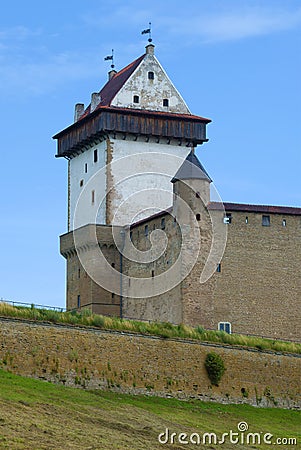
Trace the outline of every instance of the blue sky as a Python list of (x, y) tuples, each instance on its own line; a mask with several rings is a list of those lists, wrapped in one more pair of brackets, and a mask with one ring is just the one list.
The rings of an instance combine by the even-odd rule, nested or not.
[(300, 172), (301, 116), (301, 4), (299, 0), (191, 0), (187, 2), (154, 0), (146, 3), (140, 1), (98, 0), (64, 2), (55, 0), (51, 2), (11, 0), (2, 4), (0, 22), (1, 175), (0, 184), (1, 229), (0, 298), (60, 306), (65, 306), (65, 261), (59, 254), (58, 236), (66, 231), (66, 204), (67, 162), (62, 159), (55, 159), (56, 145), (50, 137), (73, 122), (74, 103), (89, 103), (91, 93), (100, 89), (106, 81), (109, 64), (102, 59), (114, 48), (116, 69), (120, 69), (145, 52), (146, 38), (140, 34), (151, 20), (156, 55), (194, 114), (210, 117), (214, 121), (208, 127), (209, 142), (198, 149), (197, 154), (213, 179), (222, 199), (233, 202), (301, 206)]

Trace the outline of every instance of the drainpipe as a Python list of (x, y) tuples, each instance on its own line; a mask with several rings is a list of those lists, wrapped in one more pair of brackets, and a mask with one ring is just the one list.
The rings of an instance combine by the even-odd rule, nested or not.
[(125, 232), (123, 228), (120, 232), (121, 239), (122, 239), (120, 251), (120, 317), (122, 320), (123, 316), (123, 252), (125, 244)]

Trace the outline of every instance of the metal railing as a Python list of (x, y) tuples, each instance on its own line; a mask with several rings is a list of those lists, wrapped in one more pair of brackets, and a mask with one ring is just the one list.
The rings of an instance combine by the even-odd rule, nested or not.
[(5, 303), (9, 304), (13, 306), (20, 306), (29, 308), (34, 309), (32, 308), (39, 309), (44, 309), (51, 310), (59, 312), (65, 312), (66, 310), (66, 308), (59, 307), (53, 306), (43, 305), (32, 303), (21, 302), (9, 300), (1, 298), (0, 301), (0, 303)]
[[(5, 303), (9, 304), (13, 306), (21, 306), (30, 308), (43, 309), (51, 310), (59, 312), (66, 312), (68, 309), (60, 307), (43, 305), (38, 304), (21, 302), (8, 300), (1, 298), (0, 303)], [(300, 340), (295, 340), (262, 335), (251, 334), (240, 332), (235, 332), (231, 331), (231, 335), (241, 335), (249, 337), (260, 338), (277, 341), (300, 343)], [(155, 321), (143, 319), (139, 319), (140, 322), (152, 323)], [(123, 319), (130, 320), (137, 320), (137, 318), (133, 318), (128, 316), (124, 316)], [(207, 328), (203, 331), (220, 331), (215, 329)], [(75, 308), (67, 311), (71, 312), (79, 309)], [(84, 306), (89, 306), (87, 305), (81, 305)], [(172, 324), (175, 325), (177, 324)]]

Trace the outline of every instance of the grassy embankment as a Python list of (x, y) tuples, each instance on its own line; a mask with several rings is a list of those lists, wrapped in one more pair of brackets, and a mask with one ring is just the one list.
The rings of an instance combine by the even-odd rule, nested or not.
[(191, 339), (200, 341), (236, 345), (256, 348), (262, 350), (270, 350), (280, 352), (296, 353), (301, 354), (301, 344), (295, 343), (249, 336), (232, 334), (231, 335), (224, 332), (206, 330), (200, 326), (193, 328), (182, 324), (178, 325), (173, 325), (169, 323), (159, 323), (155, 322), (151, 323), (107, 317), (93, 314), (86, 310), (81, 313), (73, 312), (60, 312), (43, 309), (20, 307), (15, 307), (5, 303), (0, 303), (0, 316), (9, 317), (20, 318), (32, 320), (81, 326), (96, 327), (100, 329), (114, 330), (153, 335), (165, 338), (170, 338)]
[[(0, 370), (0, 449), (19, 450), (66, 450), (71, 449), (92, 450), (154, 450), (162, 448), (177, 449), (191, 448), (210, 449), (224, 448), (228, 450), (252, 448), (261, 449), (273, 448), (277, 438), (295, 438), (299, 444), (295, 445), (284, 445), (279, 448), (301, 448), (300, 419), (300, 412), (273, 408), (256, 408), (246, 405), (221, 405), (214, 403), (204, 403), (196, 400), (187, 402), (171, 399), (124, 395), (111, 392), (90, 391), (53, 385), (46, 382), (20, 377)], [(243, 421), (247, 422), (250, 433), (273, 433), (272, 445), (249, 445), (233, 444), (228, 441), (222, 445), (182, 445), (176, 444), (162, 445), (158, 443), (158, 435), (167, 429), (174, 433), (186, 432), (189, 436), (193, 433), (198, 433), (202, 437), (205, 432), (216, 433), (219, 439), (222, 434), (231, 430), (237, 433), (237, 424)]]

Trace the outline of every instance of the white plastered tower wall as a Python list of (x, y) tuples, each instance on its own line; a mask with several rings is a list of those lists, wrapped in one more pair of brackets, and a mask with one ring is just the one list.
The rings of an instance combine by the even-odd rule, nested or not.
[[(97, 177), (94, 183), (91, 181), (97, 172), (106, 165), (107, 159), (107, 145), (106, 140), (94, 145), (78, 155), (70, 159), (70, 195), (69, 200), (70, 204), (68, 209), (70, 215), (68, 219), (69, 227), (69, 231), (74, 230), (74, 222), (76, 209), (80, 195), (86, 188), (86, 206), (80, 210), (81, 217), (76, 217), (76, 227), (82, 226), (91, 223), (91, 217), (96, 216), (99, 224), (106, 224), (106, 203), (100, 201), (106, 194), (106, 181), (105, 177)], [(95, 151), (97, 156), (95, 162)], [(89, 182), (88, 188), (86, 187)]]
[[(111, 176), (113, 181), (114, 187), (112, 194), (107, 196), (107, 224), (121, 225), (123, 226), (143, 219), (162, 210), (169, 208), (172, 204), (172, 186), (170, 182), (170, 166), (175, 173), (191, 150), (185, 146), (179, 146), (177, 142), (167, 144), (166, 142), (157, 143), (154, 138), (146, 142), (142, 139), (139, 141), (116, 139), (110, 139), (110, 149), (112, 162), (111, 166)], [(119, 183), (121, 172), (121, 165), (125, 166), (129, 165), (132, 176), (124, 177)], [(166, 158), (168, 158), (170, 163), (168, 168)]]

